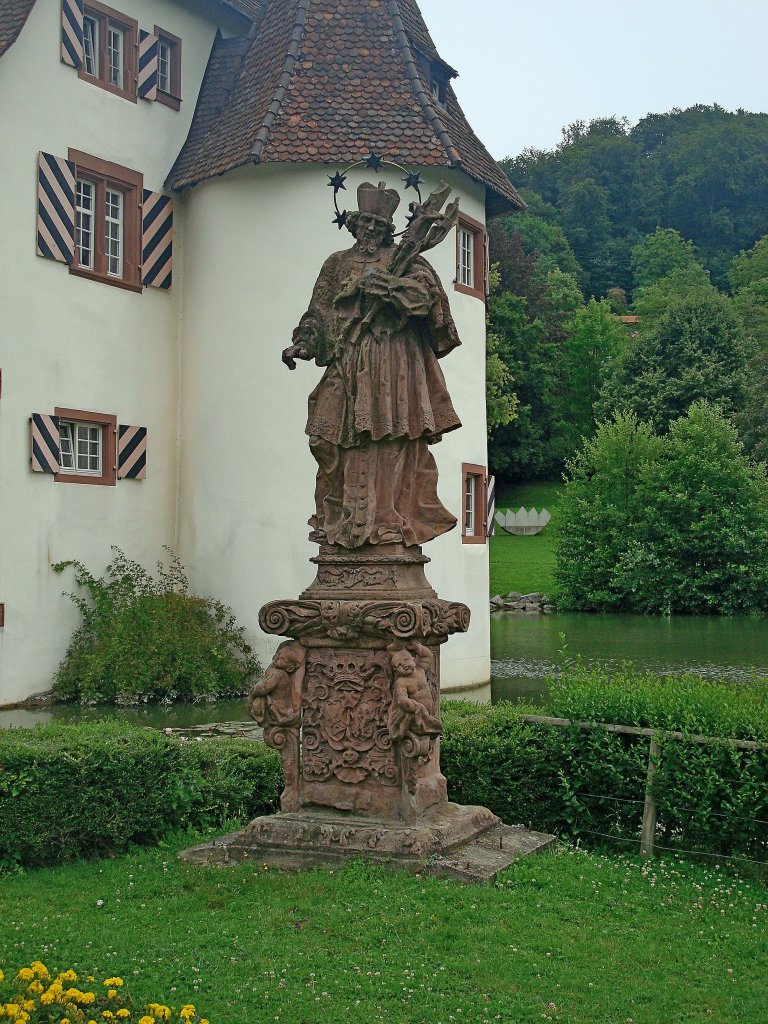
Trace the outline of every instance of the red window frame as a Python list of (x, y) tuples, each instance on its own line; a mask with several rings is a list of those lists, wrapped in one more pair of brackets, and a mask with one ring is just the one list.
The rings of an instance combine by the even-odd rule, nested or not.
[[(461, 528), (462, 544), (487, 544), (487, 467), (480, 465), (462, 463), (461, 518)], [(473, 481), (474, 489), (474, 522), (472, 526), (473, 533), (467, 533), (465, 496), (469, 479)]]
[(114, 415), (68, 408), (56, 407), (53, 414), (60, 419), (100, 426), (102, 431), (101, 442), (101, 465), (102, 471), (99, 476), (66, 471), (54, 474), (54, 480), (58, 482), (108, 486), (114, 486), (117, 481), (116, 447), (117, 425), (117, 416)]

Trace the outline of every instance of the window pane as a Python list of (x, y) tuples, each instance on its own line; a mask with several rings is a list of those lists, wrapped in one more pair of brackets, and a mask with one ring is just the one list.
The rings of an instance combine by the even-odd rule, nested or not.
[(72, 435), (72, 424), (67, 422), (60, 422), (59, 428), (60, 436), (60, 465), (62, 469), (74, 469)]
[(98, 59), (99, 50), (98, 41), (98, 24), (97, 20), (90, 16), (86, 15), (83, 20), (84, 63), (86, 73), (97, 78), (99, 74)]
[(107, 187), (105, 194), (105, 251), (107, 259), (107, 272), (110, 276), (121, 277), (123, 272), (123, 195), (120, 191)]
[(101, 473), (101, 427), (91, 424), (75, 423), (76, 465), (77, 471), (87, 473)]
[(160, 91), (167, 92), (171, 92), (171, 49), (170, 44), (161, 40), (159, 44), (158, 57), (158, 87)]
[(119, 88), (123, 88), (124, 42), (124, 34), (122, 30), (110, 24), (108, 28), (107, 53), (109, 70), (109, 80), (110, 84)]
[(78, 262), (80, 266), (89, 269), (94, 269), (94, 210), (96, 187), (94, 183), (84, 180), (78, 179), (76, 186), (76, 245)]
[(458, 278), (460, 283), (470, 288), (474, 288), (474, 237), (472, 233), (461, 227), (459, 234), (459, 271)]
[(468, 474), (465, 484), (464, 517), (465, 535), (470, 536), (474, 536), (475, 514), (475, 477)]

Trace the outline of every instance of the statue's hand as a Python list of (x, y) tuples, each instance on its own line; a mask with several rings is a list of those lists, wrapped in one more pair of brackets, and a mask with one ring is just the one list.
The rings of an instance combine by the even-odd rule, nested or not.
[(296, 370), (296, 358), (307, 360), (312, 358), (311, 353), (301, 344), (294, 344), (282, 351), (282, 362), (291, 370)]
[(398, 279), (385, 271), (378, 269), (374, 269), (365, 275), (362, 282), (366, 294), (378, 297), (385, 298), (389, 297), (392, 286), (396, 284)]

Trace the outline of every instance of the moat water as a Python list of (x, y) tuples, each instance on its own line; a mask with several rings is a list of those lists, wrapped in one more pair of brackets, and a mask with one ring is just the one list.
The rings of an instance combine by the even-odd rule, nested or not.
[[(564, 635), (568, 656), (580, 655), (588, 663), (600, 663), (616, 669), (629, 660), (639, 668), (662, 674), (694, 673), (737, 683), (760, 677), (768, 680), (768, 620), (739, 618), (687, 617), (660, 618), (628, 615), (589, 615), (579, 614), (527, 615), (500, 613), (491, 617), (492, 675), (491, 686), (456, 696), (479, 700), (512, 700), (546, 704), (548, 676), (557, 672)], [(243, 700), (235, 699), (208, 704), (144, 705), (138, 707), (84, 709), (68, 706), (31, 710), (0, 711), (0, 727), (29, 726), (48, 721), (81, 721), (109, 716), (145, 726), (174, 728), (245, 719)]]

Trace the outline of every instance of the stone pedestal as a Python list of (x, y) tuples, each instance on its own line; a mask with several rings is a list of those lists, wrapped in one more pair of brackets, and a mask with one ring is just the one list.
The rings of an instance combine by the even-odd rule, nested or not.
[(226, 863), (250, 858), (287, 868), (330, 865), (359, 856), (415, 870), (434, 870), (465, 879), (486, 880), (521, 854), (550, 845), (552, 838), (509, 828), (484, 807), (462, 807), (448, 802), (446, 781), (440, 770), (440, 647), (452, 633), (467, 631), (470, 617), (466, 605), (440, 600), (425, 579), (424, 566), (429, 561), (418, 548), (391, 545), (347, 551), (321, 547), (316, 581), (296, 600), (270, 602), (259, 613), (264, 631), (290, 638), (278, 651), (262, 682), (255, 685), (249, 703), (252, 716), (264, 726), (265, 742), (281, 752), (285, 778), (280, 814), (255, 819), (244, 831), (184, 852), (189, 861)]

